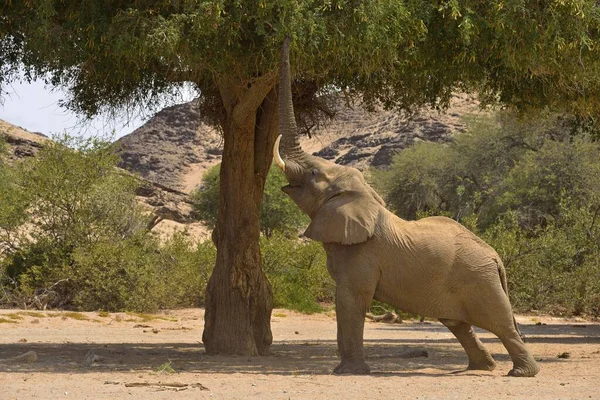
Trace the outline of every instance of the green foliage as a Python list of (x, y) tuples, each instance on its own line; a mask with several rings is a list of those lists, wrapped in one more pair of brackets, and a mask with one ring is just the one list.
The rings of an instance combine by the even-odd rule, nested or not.
[[(67, 101), (72, 108), (91, 114), (102, 110), (138, 105), (156, 106), (161, 94), (174, 94), (182, 82), (194, 82), (205, 97), (218, 94), (218, 85), (232, 77), (241, 88), (258, 77), (268, 77), (276, 67), (280, 46), (285, 35), (292, 35), (295, 49), (292, 63), (303, 80), (316, 82), (321, 89), (331, 85), (348, 88), (351, 93), (362, 92), (367, 103), (377, 98), (391, 106), (410, 108), (426, 102), (445, 104), (455, 88), (479, 91), (485, 101), (531, 107), (565, 107), (583, 114), (597, 114), (599, 109), (599, 42), (600, 14), (596, 1), (554, 2), (542, 7), (533, 2), (507, 2), (500, 0), (475, 3), (463, 0), (441, 1), (364, 1), (358, 2), (297, 0), (198, 0), (145, 2), (126, 0), (108, 4), (101, 0), (87, 1), (85, 8), (76, 2), (53, 0), (25, 1), (14, 0), (0, 4), (0, 86), (14, 79), (19, 66), (24, 65), (30, 76), (48, 77), (49, 83), (70, 88), (73, 97)], [(209, 102), (215, 112), (219, 104)]]
[[(0, 245), (4, 255), (0, 258), (1, 294), (12, 290), (12, 298), (17, 305), (63, 307), (85, 310), (128, 311), (147, 312), (165, 308), (202, 306), (207, 284), (216, 260), (216, 250), (211, 241), (195, 244), (185, 233), (176, 234), (162, 243), (146, 229), (146, 219), (135, 202), (136, 179), (116, 169), (116, 159), (108, 143), (94, 139), (80, 139), (64, 136), (55, 143), (50, 143), (36, 156), (12, 167), (0, 165), (0, 171), (6, 179), (0, 180)], [(268, 181), (263, 211), (264, 229), (273, 239), (262, 241), (264, 268), (273, 284), (276, 307), (286, 307), (305, 312), (316, 312), (322, 309), (319, 302), (332, 301), (334, 285), (325, 268), (325, 255), (320, 245), (287, 238), (281, 232), (287, 229), (297, 229), (304, 217), (280, 190), (284, 179), (281, 173), (271, 173)], [(218, 198), (218, 167), (209, 171), (205, 178), (208, 190), (201, 193), (216, 207)]]
[(3, 157), (6, 150), (4, 141), (0, 137), (0, 258), (4, 252), (13, 247), (16, 239), (12, 233), (16, 228), (24, 223), (27, 217), (25, 211), (27, 207), (27, 202), (22, 193), (16, 185), (14, 177), (14, 170), (4, 162)]
[[(0, 165), (0, 171), (6, 179), (0, 180), (0, 242), (3, 253), (0, 263), (3, 291), (12, 290), (14, 299), (19, 305), (64, 307), (84, 310), (131, 311), (146, 312), (164, 308), (202, 306), (207, 283), (215, 263), (216, 250), (211, 241), (195, 244), (183, 232), (161, 242), (146, 230), (146, 221), (135, 201), (136, 179), (115, 168), (116, 159), (108, 143), (94, 139), (78, 139), (66, 136), (46, 146), (37, 156), (12, 167)], [(263, 211), (264, 229), (274, 236), (262, 242), (264, 268), (273, 284), (276, 307), (286, 307), (305, 312), (316, 312), (322, 309), (319, 302), (332, 301), (334, 285), (325, 268), (325, 255), (320, 245), (287, 238), (279, 232), (297, 228), (303, 219), (297, 209), (280, 190), (284, 179), (281, 173), (272, 173), (268, 181)], [(218, 197), (218, 168), (213, 168), (205, 177), (210, 195), (206, 197), (216, 208)]]
[(170, 302), (162, 308), (177, 308), (204, 305), (204, 296), (208, 282), (214, 266), (216, 257), (216, 248), (210, 240), (198, 243), (191, 241), (184, 233), (175, 235), (162, 244), (161, 251), (164, 264), (165, 280), (169, 286), (167, 291), (171, 297)]
[(203, 304), (203, 298), (209, 276), (214, 264), (215, 250), (210, 242), (194, 245), (184, 234), (176, 234), (164, 243), (159, 243), (158, 239), (148, 235), (134, 237), (121, 241), (108, 241), (96, 243), (91, 247), (78, 249), (74, 255), (74, 266), (69, 272), (75, 295), (73, 302), (76, 307), (87, 310), (96, 310), (149, 312), (167, 308), (196, 307)]
[(213, 229), (216, 225), (219, 206), (219, 200), (220, 194), (219, 190), (220, 180), (219, 176), (220, 172), (220, 164), (217, 164), (206, 171), (202, 178), (202, 182), (199, 189), (195, 189), (190, 195), (192, 201), (194, 213), (197, 219), (206, 224), (209, 228)]
[(532, 122), (520, 121), (510, 114), (502, 114), (496, 118), (470, 120), (468, 131), (458, 136), (451, 145), (420, 143), (396, 156), (389, 171), (374, 173), (375, 180), (385, 192), (388, 205), (402, 217), (412, 219), (434, 214), (445, 214), (460, 221), (470, 229), (481, 234), (499, 252), (507, 268), (513, 303), (521, 311), (538, 310), (563, 314), (584, 314), (599, 315), (598, 302), (600, 291), (597, 278), (600, 273), (598, 242), (600, 238), (596, 220), (600, 209), (600, 144), (581, 132), (573, 131), (569, 119), (548, 116)]
[(78, 249), (91, 247), (108, 240), (125, 240), (145, 229), (146, 221), (136, 203), (134, 193), (137, 183), (134, 178), (115, 169), (116, 156), (110, 152), (108, 143), (95, 139), (81, 139), (65, 136), (53, 143), (49, 143), (39, 152), (38, 157), (28, 159), (8, 169), (8, 179), (0, 188), (3, 200), (0, 209), (0, 245), (4, 254), (2, 262), (6, 280), (23, 292), (32, 295), (38, 290), (52, 287), (53, 300), (62, 304), (71, 302), (73, 293), (70, 273), (75, 261), (74, 255)]
[(389, 170), (373, 172), (376, 183), (386, 195), (389, 207), (403, 218), (414, 219), (420, 214), (444, 214), (460, 221), (472, 215), (477, 216), (477, 225), (481, 230), (486, 228), (509, 210), (516, 212), (522, 224), (537, 225), (557, 216), (559, 201), (564, 191), (578, 204), (593, 203), (600, 201), (600, 165), (597, 158), (600, 145), (585, 135), (573, 136), (571, 131), (561, 118), (549, 116), (530, 122), (519, 121), (511, 114), (502, 114), (497, 117), (468, 118), (468, 131), (456, 137), (453, 143), (447, 145), (423, 142), (403, 151), (395, 157)]
[(321, 303), (331, 303), (334, 298), (334, 283), (326, 268), (326, 256), (321, 244), (312, 241), (306, 242), (288, 239), (282, 233), (275, 233), (268, 241), (265, 237), (261, 242), (261, 248), (263, 256), (262, 266), (273, 288), (274, 306), (291, 309), (307, 313), (319, 312), (323, 310)]
[(266, 179), (263, 200), (260, 215), (261, 231), (269, 238), (275, 230), (293, 235), (300, 229), (305, 227), (309, 224), (310, 220), (286, 194), (280, 189), (284, 186), (288, 184), (287, 180), (283, 172), (276, 167), (272, 166)]
[(547, 225), (533, 230), (525, 230), (519, 226), (517, 216), (513, 213), (508, 214), (498, 223), (492, 226), (485, 232), (484, 237), (499, 253), (503, 259), (507, 270), (511, 299), (515, 308), (522, 311), (529, 311), (533, 310), (561, 315), (588, 315), (596, 317), (600, 316), (600, 249), (597, 245), (600, 241), (600, 231), (597, 220), (599, 209), (576, 205), (568, 198), (560, 202), (560, 217)]
[(498, 191), (498, 196), (491, 208), (494, 215), (500, 214), (505, 210), (518, 210), (518, 216), (521, 224), (538, 225), (561, 218), (563, 212), (560, 202), (563, 195), (568, 195), (574, 205), (579, 206), (587, 205), (592, 206), (600, 204), (600, 163), (598, 157), (600, 146), (584, 137), (579, 137), (572, 139), (567, 137), (556, 140), (545, 140), (537, 151), (526, 152), (516, 165), (510, 170)]
[[(261, 230), (268, 238), (276, 231), (293, 234), (308, 223), (308, 219), (281, 189), (287, 182), (284, 174), (277, 167), (272, 167), (266, 180), (262, 206), (260, 213)], [(216, 224), (219, 202), (219, 164), (208, 170), (202, 181), (201, 188), (193, 192), (191, 196), (196, 216), (213, 229)]]

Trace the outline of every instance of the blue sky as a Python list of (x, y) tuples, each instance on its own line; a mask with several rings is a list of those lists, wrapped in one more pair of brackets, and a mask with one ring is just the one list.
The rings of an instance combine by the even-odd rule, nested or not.
[[(30, 84), (15, 82), (2, 88), (3, 92), (3, 104), (0, 104), (0, 119), (34, 132), (40, 132), (48, 136), (66, 131), (72, 135), (97, 136), (105, 137), (115, 130), (115, 139), (130, 133), (149, 119), (151, 115), (142, 117), (138, 116), (132, 117), (128, 120), (124, 118), (118, 121), (112, 120), (102, 115), (90, 121), (82, 122), (78, 115), (58, 106), (58, 102), (65, 97), (65, 93), (60, 90), (45, 87), (44, 82), (36, 81)], [(181, 101), (189, 101), (193, 97), (189, 95)]]

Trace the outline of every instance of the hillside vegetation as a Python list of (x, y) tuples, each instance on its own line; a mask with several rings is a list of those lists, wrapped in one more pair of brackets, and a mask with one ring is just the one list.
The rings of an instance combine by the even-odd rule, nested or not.
[[(534, 121), (523, 121), (510, 113), (466, 118), (466, 132), (455, 136), (450, 143), (419, 142), (397, 154), (388, 170), (370, 170), (369, 176), (377, 189), (384, 194), (389, 208), (403, 218), (414, 219), (439, 213), (460, 221), (495, 247), (506, 264), (513, 306), (520, 312), (538, 311), (556, 314), (600, 316), (600, 230), (597, 219), (600, 212), (600, 146), (593, 134), (574, 119), (549, 115), (537, 116)], [(203, 306), (206, 285), (215, 262), (216, 250), (210, 240), (197, 244), (181, 233), (161, 241), (148, 228), (149, 217), (134, 199), (139, 182), (115, 167), (118, 159), (107, 142), (64, 137), (55, 142), (48, 142), (38, 155), (10, 165), (0, 163), (0, 302), (5, 305), (24, 307), (55, 307), (85, 310), (112, 310), (151, 311), (163, 308)], [(308, 221), (279, 189), (284, 183), (280, 171), (272, 170), (267, 180), (261, 218), (262, 266), (272, 285), (275, 305), (306, 312), (318, 312), (333, 301), (334, 285), (325, 268), (325, 255), (320, 244), (297, 238)], [(218, 166), (205, 174), (201, 188), (192, 195), (196, 217), (210, 226), (216, 221), (218, 198)]]

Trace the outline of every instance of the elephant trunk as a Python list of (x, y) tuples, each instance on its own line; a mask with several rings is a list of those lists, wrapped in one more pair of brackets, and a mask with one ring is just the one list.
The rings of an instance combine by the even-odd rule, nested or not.
[(278, 127), (280, 136), (276, 142), (273, 151), (276, 164), (283, 170), (289, 173), (290, 161), (295, 164), (299, 164), (306, 156), (301, 147), (299, 142), (298, 133), (293, 106), (291, 88), (291, 77), (289, 55), (289, 50), (290, 38), (286, 37), (282, 49), (280, 65), (279, 94), (278, 107), (279, 119), (279, 123)]

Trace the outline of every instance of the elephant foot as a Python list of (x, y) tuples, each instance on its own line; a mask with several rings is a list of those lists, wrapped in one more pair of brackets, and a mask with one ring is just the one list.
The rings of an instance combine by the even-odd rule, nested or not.
[(496, 367), (496, 366), (495, 362), (490, 364), (478, 363), (469, 363), (467, 370), (476, 370), (489, 371), (493, 371)]
[(493, 371), (496, 367), (496, 362), (490, 357), (491, 358), (486, 358), (482, 360), (473, 361), (469, 361), (468, 365), (467, 370), (474, 370)]
[(343, 361), (332, 371), (336, 374), (360, 374), (362, 375), (370, 373), (370, 367), (362, 360), (358, 361)]
[(515, 367), (509, 371), (508, 376), (519, 377), (532, 377), (536, 375), (539, 371), (540, 369), (536, 362), (532, 364)]

